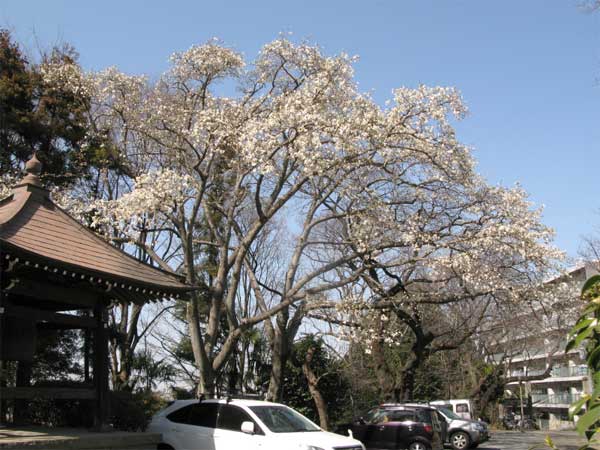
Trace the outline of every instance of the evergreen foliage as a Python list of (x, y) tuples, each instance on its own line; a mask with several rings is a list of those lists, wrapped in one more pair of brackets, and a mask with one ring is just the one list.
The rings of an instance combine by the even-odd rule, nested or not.
[(588, 304), (581, 316), (569, 334), (570, 339), (566, 348), (567, 352), (585, 343), (587, 351), (587, 363), (592, 373), (593, 385), (593, 392), (582, 396), (582, 398), (571, 405), (568, 412), (572, 420), (579, 416), (576, 425), (577, 430), (581, 435), (585, 435), (589, 443), (579, 449), (582, 450), (592, 449), (591, 445), (600, 444), (600, 440), (597, 435), (600, 430), (600, 301), (600, 275), (595, 275), (586, 281), (582, 289), (582, 299)]
[[(0, 29), (0, 175), (18, 177), (23, 163), (29, 159), (35, 150), (44, 168), (43, 176), (46, 183), (53, 186), (63, 186), (71, 184), (90, 172), (90, 167), (104, 165), (112, 158), (108, 136), (92, 132), (87, 117), (89, 102), (83, 94), (75, 94), (59, 84), (50, 84), (44, 81), (39, 65), (27, 58), (7, 30)], [(48, 63), (77, 64), (78, 54), (70, 45), (52, 48), (48, 54), (42, 55), (41, 62)]]
[(313, 357), (311, 367), (319, 379), (318, 388), (327, 403), (329, 417), (332, 423), (336, 423), (349, 419), (347, 412), (351, 411), (350, 404), (350, 387), (342, 372), (343, 367), (340, 360), (329, 353), (323, 341), (317, 337), (309, 335), (294, 343), (292, 354), (287, 364), (283, 385), (283, 402), (300, 412), (318, 424), (319, 420), (317, 409), (309, 391), (307, 380), (303, 373), (302, 368), (308, 349), (314, 346), (315, 350)]

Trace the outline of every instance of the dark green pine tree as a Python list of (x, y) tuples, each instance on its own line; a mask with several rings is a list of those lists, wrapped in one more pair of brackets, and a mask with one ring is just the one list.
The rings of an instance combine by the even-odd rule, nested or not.
[[(33, 63), (27, 59), (8, 31), (0, 29), (0, 175), (9, 174), (18, 175), (24, 162), (28, 160), (35, 150), (44, 167), (44, 177), (47, 184), (58, 186), (69, 185), (106, 160), (106, 151), (98, 149), (110, 148), (107, 139), (103, 138), (98, 141), (98, 133), (88, 133), (88, 125), (85, 113), (89, 107), (89, 100), (81, 96), (75, 96), (59, 85), (49, 85), (44, 82), (40, 69), (40, 64)], [(49, 53), (41, 57), (41, 62), (63, 62), (75, 64), (78, 56), (71, 46), (56, 47)]]

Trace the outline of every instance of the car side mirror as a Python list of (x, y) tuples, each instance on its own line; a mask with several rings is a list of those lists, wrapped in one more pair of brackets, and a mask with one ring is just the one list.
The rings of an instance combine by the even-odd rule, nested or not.
[(248, 421), (244, 421), (241, 425), (241, 430), (243, 433), (250, 434), (255, 434), (255, 426), (254, 422)]
[(356, 421), (357, 423), (361, 425), (365, 425), (366, 423), (365, 419), (363, 417), (359, 417)]

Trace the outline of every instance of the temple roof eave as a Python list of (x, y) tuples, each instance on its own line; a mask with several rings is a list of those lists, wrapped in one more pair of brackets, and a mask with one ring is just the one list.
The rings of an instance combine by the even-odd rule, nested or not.
[(14, 189), (12, 195), (0, 201), (0, 251), (6, 259), (12, 260), (22, 258), (32, 264), (75, 275), (100, 280), (108, 286), (118, 286), (126, 291), (142, 292), (145, 294), (173, 296), (177, 297), (183, 293), (195, 289), (183, 282), (183, 277), (142, 262), (98, 236), (78, 222), (65, 211), (53, 203), (47, 190), (42, 187), (37, 174), (30, 171), (21, 184)]

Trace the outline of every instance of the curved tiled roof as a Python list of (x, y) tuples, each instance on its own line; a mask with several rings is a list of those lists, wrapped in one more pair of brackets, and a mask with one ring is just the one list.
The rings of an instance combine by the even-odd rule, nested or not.
[(170, 294), (191, 290), (176, 274), (159, 269), (139, 261), (102, 239), (80, 224), (52, 202), (47, 191), (41, 187), (37, 179), (30, 174), (16, 187), (11, 196), (0, 202), (0, 243), (8, 244), (11, 250), (23, 250), (26, 254), (46, 260), (52, 265), (71, 270), (91, 273), (113, 283), (146, 288)]

